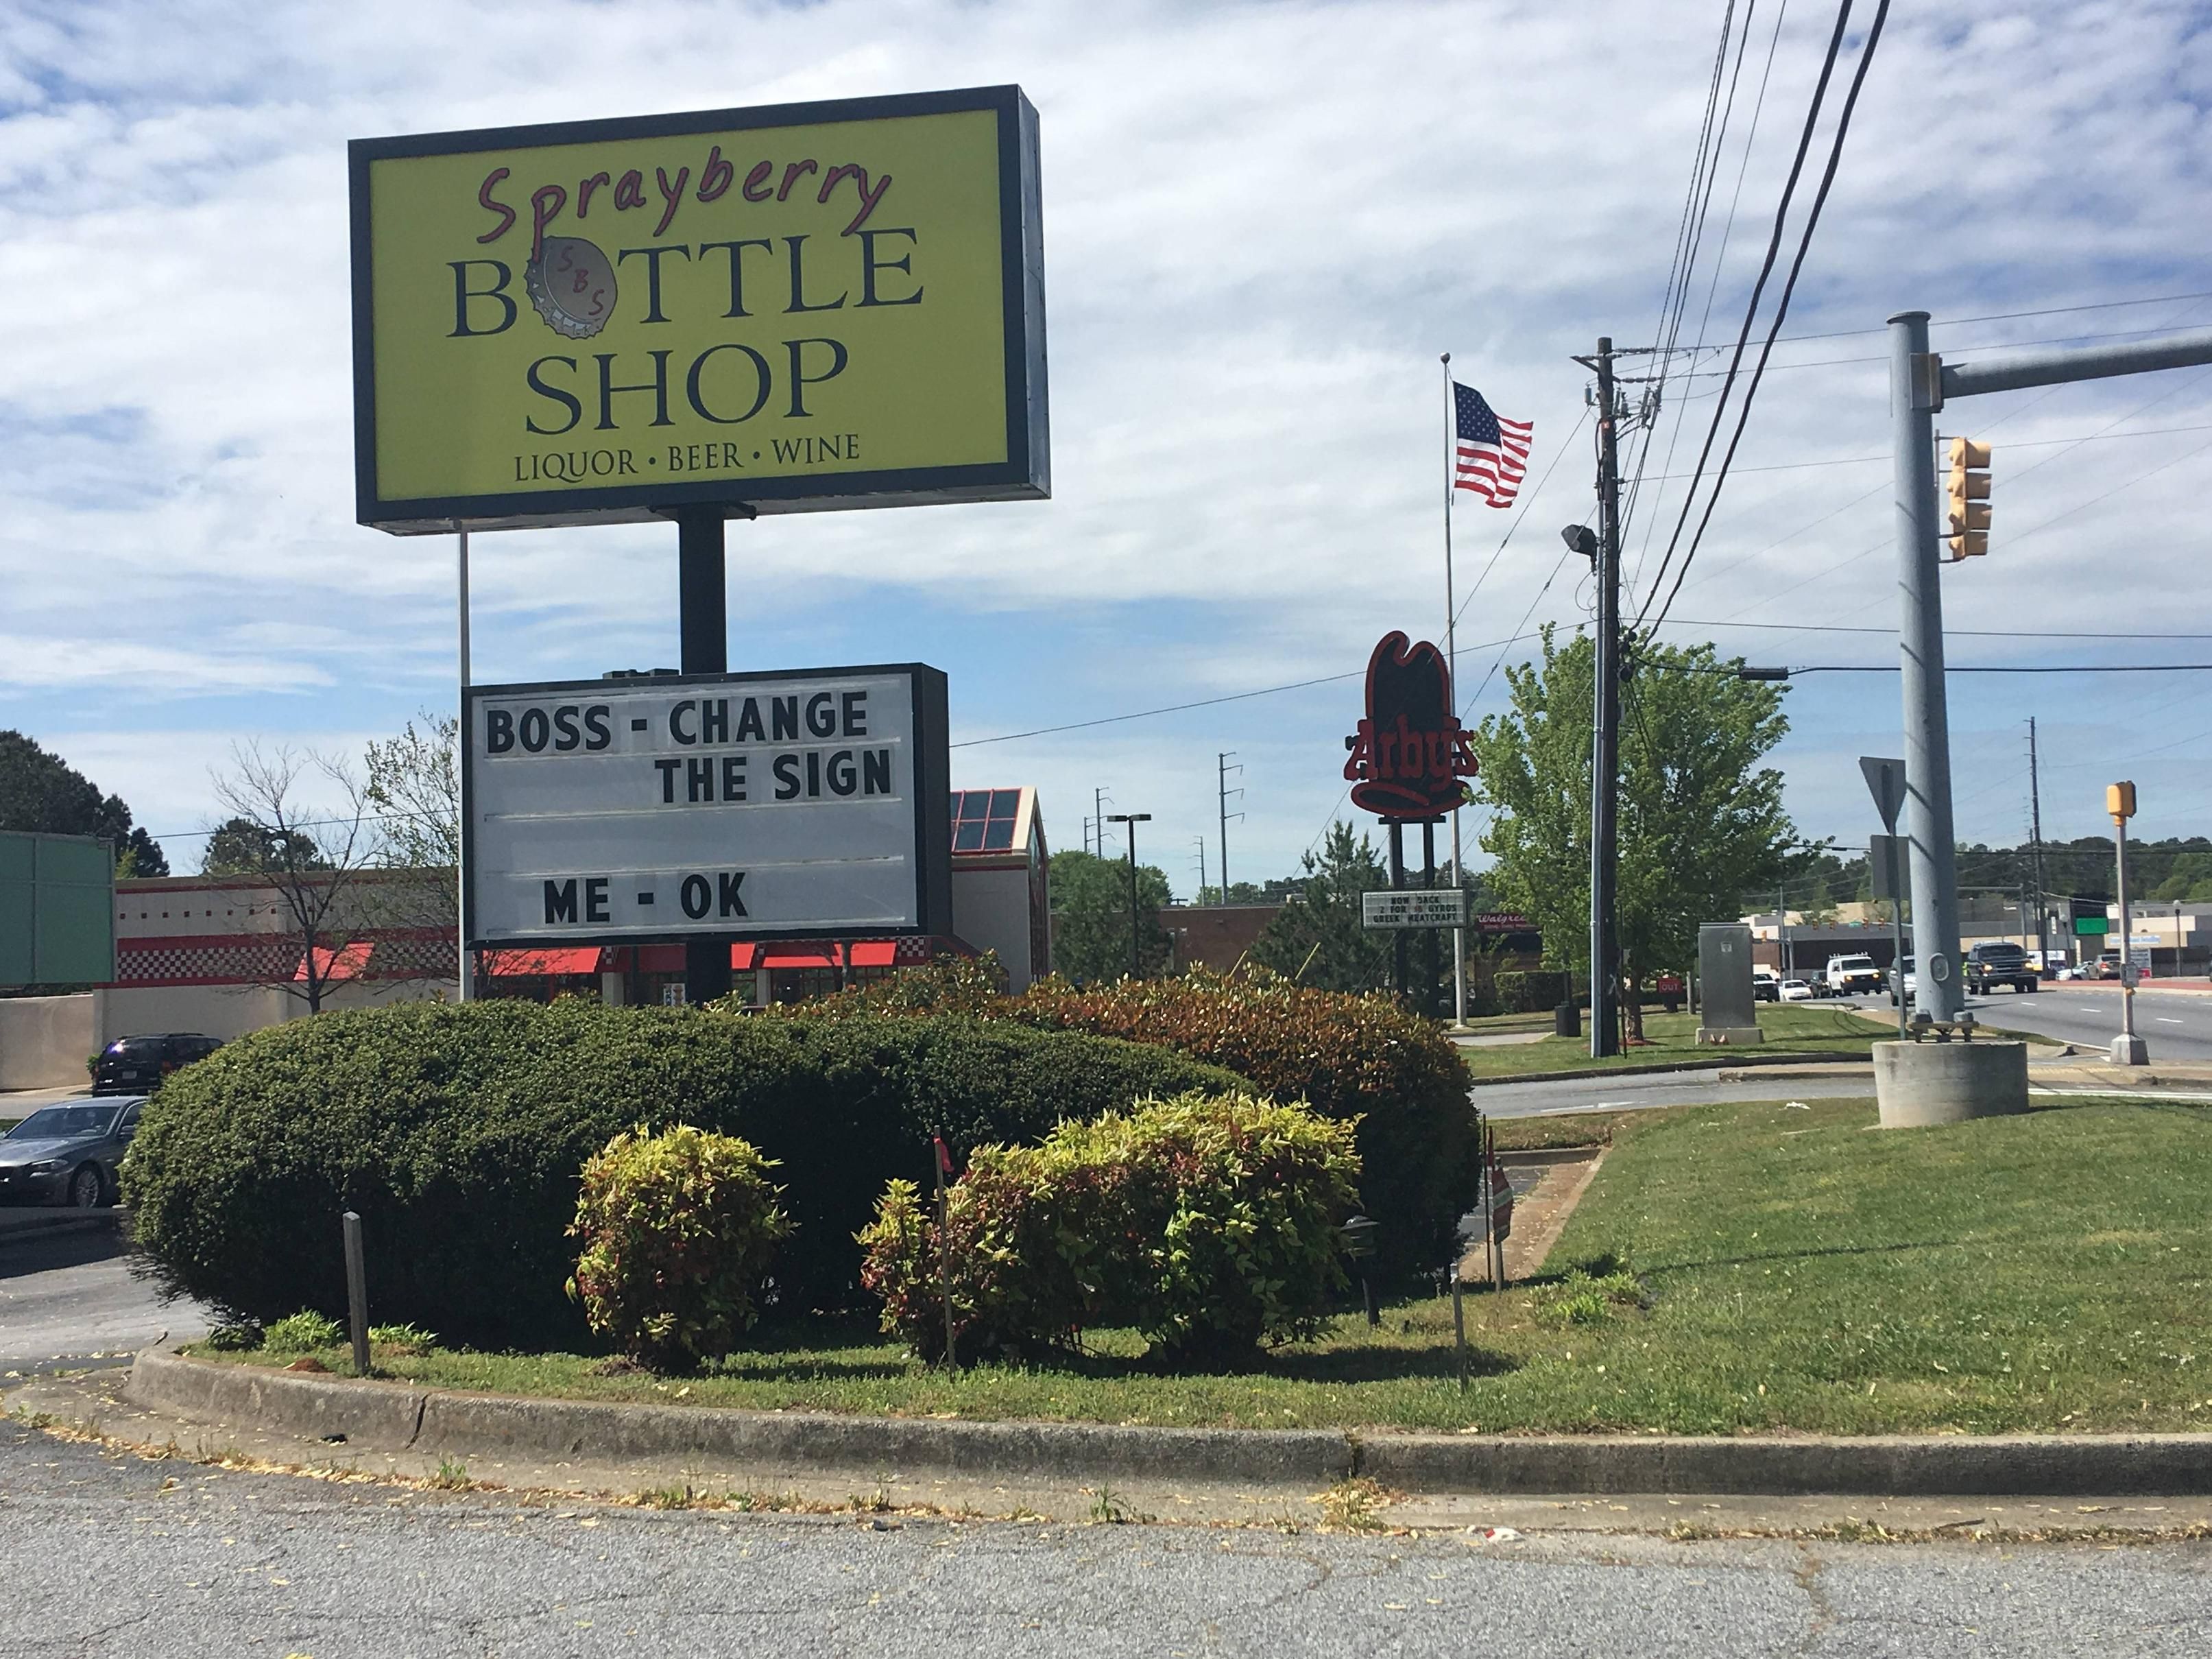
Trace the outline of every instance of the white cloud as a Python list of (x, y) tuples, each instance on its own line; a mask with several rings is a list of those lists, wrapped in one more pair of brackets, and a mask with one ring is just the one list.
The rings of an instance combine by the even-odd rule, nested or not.
[[(353, 526), (343, 141), (373, 134), (1019, 81), (1042, 115), (1056, 487), (1053, 503), (772, 520), (731, 530), (733, 650), (750, 666), (927, 655), (949, 670), (963, 722), (985, 735), (1355, 670), (1384, 627), (1433, 631), (1440, 599), (1441, 349), (1504, 411), (1533, 418), (1553, 480), (1468, 610), (1466, 639), (1510, 634), (1559, 559), (1555, 526), (1589, 513), (1582, 374), (1567, 354), (1649, 337), (1682, 200), (1717, 15), (1643, 4), (1036, 5), (593, 3), (49, 3), (0, 13), (0, 283), (14, 325), (0, 369), (0, 605), (20, 722), (133, 798), (180, 799), (167, 757), (260, 730), (374, 732), (450, 693), (451, 543), (388, 538)], [(1953, 3), (1894, 10), (1788, 331), (1867, 330), (1905, 304), (1954, 318), (2212, 288), (2205, 259), (2212, 42), (2179, 1), (1989, 9)], [(1947, 412), (1999, 446), (1993, 556), (1945, 575), (1954, 627), (2212, 629), (2194, 538), (2209, 432), (2033, 449), (2145, 409), (2135, 427), (2212, 424), (2212, 380), (2178, 375), (2008, 396)], [(1894, 603), (1884, 465), (1751, 471), (1885, 448), (1884, 368), (1879, 333), (1784, 347), (1677, 616), (1883, 625)], [(1288, 868), (1325, 813), (1354, 696), (1321, 691), (1005, 748), (1070, 825), (1092, 774), (1152, 778), (1185, 838), (1206, 826), (1213, 750), (1264, 750), (1246, 826), (1255, 873)], [(484, 676), (546, 678), (674, 658), (672, 536), (640, 528), (477, 538), (477, 659)], [(2043, 711), (2057, 764), (2126, 751), (2130, 687), (2053, 678), (1956, 689), (1961, 834), (2008, 836), (2014, 715)], [(1863, 830), (1854, 745), (1894, 748), (1894, 678), (1833, 676), (1792, 692), (1791, 802), (1813, 832)], [(1730, 329), (1763, 241), (1827, 21), (1801, 8), (1784, 28), (1713, 318)], [(1938, 329), (1942, 348), (2212, 320), (2212, 304), (2074, 313)], [(1880, 635), (1780, 636), (1720, 629), (1723, 647), (1794, 663), (1889, 659)], [(2141, 659), (2154, 645), (1960, 638), (1958, 661)], [(188, 729), (117, 747), (149, 698), (194, 701)], [(1629, 538), (1656, 568), (1679, 495), (1651, 489)], [(1507, 516), (1462, 507), (1462, 582), (1486, 562)], [(2146, 804), (2201, 771), (2186, 744), (2145, 760)], [(1692, 383), (1674, 471), (1694, 457), (1711, 380)], [(1534, 613), (1571, 623), (1582, 615), (1570, 568)], [(1742, 132), (1767, 31), (1762, 9), (1734, 131)], [(1729, 152), (1710, 238), (1735, 180)]]

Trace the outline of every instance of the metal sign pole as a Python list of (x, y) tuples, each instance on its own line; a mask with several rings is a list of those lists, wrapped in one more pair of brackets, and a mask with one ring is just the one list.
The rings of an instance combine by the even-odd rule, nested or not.
[[(471, 678), (469, 532), (460, 527), (457, 533), (459, 716), (456, 725), (455, 772), (457, 785), (463, 763), (460, 749), (470, 742), (468, 691)], [(472, 1000), (474, 965), (467, 939), (470, 828), (466, 812), (457, 808), (457, 886), (456, 890), (457, 1001)]]
[[(750, 517), (749, 510), (712, 507), (676, 514), (678, 530), (680, 669), (684, 673), (724, 673), (728, 668), (726, 556), (726, 514), (737, 510)], [(732, 985), (732, 951), (727, 940), (685, 942), (685, 1000), (696, 1007), (729, 994)]]

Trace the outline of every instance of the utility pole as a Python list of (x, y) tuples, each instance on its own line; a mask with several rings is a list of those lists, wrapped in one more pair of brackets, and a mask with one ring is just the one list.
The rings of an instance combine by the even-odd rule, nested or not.
[(1594, 359), (1583, 359), (1597, 374), (1598, 492), (1600, 512), (1596, 553), (1595, 677), (1593, 715), (1593, 770), (1591, 817), (1590, 958), (1590, 1054), (1594, 1059), (1620, 1053), (1617, 933), (1615, 910), (1618, 849), (1617, 805), (1620, 685), (1620, 553), (1616, 398), (1612, 339), (1601, 337)]
[(1094, 790), (1094, 823), (1097, 837), (1096, 856), (1103, 859), (1106, 855), (1104, 836), (1107, 819), (1103, 811), (1106, 793), (1102, 787)]
[(1200, 878), (1199, 890), (1201, 895), (1207, 884), (1206, 871), (1206, 852), (1205, 839), (1200, 836), (1194, 838), (1194, 846), (1197, 855)]
[(1232, 793), (1240, 796), (1244, 792), (1241, 787), (1232, 791), (1226, 784), (1226, 776), (1231, 770), (1242, 774), (1242, 764), (1231, 767), (1228, 763), (1237, 751), (1219, 751), (1218, 755), (1218, 805), (1219, 812), (1219, 861), (1221, 902), (1224, 906), (1230, 902), (1230, 886), (1225, 827), (1232, 816), (1241, 821), (1245, 815), (1241, 811), (1232, 815), (1227, 809), (1226, 801)]

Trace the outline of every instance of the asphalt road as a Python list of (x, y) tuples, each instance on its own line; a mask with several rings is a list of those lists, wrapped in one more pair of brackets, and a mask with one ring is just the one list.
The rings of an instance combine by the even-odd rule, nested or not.
[[(2057, 981), (2032, 994), (2002, 992), (1968, 1000), (1977, 1019), (2009, 1029), (2033, 1032), (2086, 1048), (2105, 1048), (2119, 1030), (2121, 996), (2117, 985), (2095, 981)], [(2212, 994), (2144, 988), (2136, 997), (2136, 1025), (2153, 1060), (2212, 1062)]]
[(203, 1310), (191, 1303), (162, 1304), (149, 1285), (131, 1276), (120, 1241), (112, 1231), (0, 1242), (0, 1370), (32, 1371), (97, 1356), (118, 1356), (159, 1341), (167, 1334), (181, 1340), (204, 1333), (208, 1323)]
[(1474, 1105), (1486, 1115), (1504, 1118), (1593, 1110), (1620, 1110), (1731, 1101), (1870, 1097), (1874, 1090), (1870, 1079), (1771, 1078), (1741, 1083), (1721, 1083), (1719, 1068), (1659, 1073), (1589, 1077), (1528, 1083), (1484, 1085), (1469, 1091)]
[(643, 1511), (397, 1490), (143, 1461), (7, 1424), (0, 1439), (0, 1652), (158, 1658), (227, 1652), (345, 1659), (661, 1653), (805, 1656), (1221, 1656), (1341, 1659), (1345, 1653), (1732, 1656), (2193, 1656), (2212, 1644), (2212, 1546), (1869, 1546), (1583, 1537), (1485, 1543), (1452, 1531), (1413, 1538), (1331, 1536), (1189, 1527), (1011, 1525)]

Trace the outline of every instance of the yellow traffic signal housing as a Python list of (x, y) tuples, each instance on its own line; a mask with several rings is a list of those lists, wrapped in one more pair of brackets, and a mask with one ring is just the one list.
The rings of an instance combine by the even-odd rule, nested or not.
[(2107, 809), (2109, 815), (2118, 821), (2132, 817), (2136, 812), (2136, 786), (2132, 781), (2124, 781), (2107, 785)]
[(1949, 443), (1945, 539), (1952, 562), (1986, 554), (1990, 519), (1990, 496), (1991, 451), (1987, 444), (1955, 437)]

